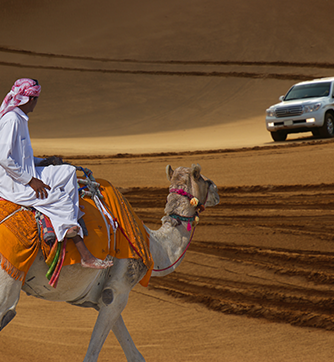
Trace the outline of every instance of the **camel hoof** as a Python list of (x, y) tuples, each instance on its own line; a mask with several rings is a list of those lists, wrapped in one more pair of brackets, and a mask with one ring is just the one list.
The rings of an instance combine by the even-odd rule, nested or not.
[(4, 316), (1, 321), (0, 330), (0, 331), (15, 317), (16, 313), (15, 311), (11, 310), (9, 310)]

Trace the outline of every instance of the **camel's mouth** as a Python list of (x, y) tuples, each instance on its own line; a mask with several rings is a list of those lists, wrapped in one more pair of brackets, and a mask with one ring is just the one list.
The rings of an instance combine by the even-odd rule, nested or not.
[(211, 182), (210, 183), (208, 191), (208, 195), (207, 200), (205, 204), (206, 207), (211, 207), (215, 206), (220, 203), (220, 198), (218, 193), (218, 189), (214, 182), (210, 180), (207, 180), (207, 182)]

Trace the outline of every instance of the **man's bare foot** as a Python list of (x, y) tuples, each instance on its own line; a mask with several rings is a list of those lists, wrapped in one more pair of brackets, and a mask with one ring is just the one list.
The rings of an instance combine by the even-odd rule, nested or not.
[(78, 226), (74, 226), (69, 229), (68, 230), (66, 234), (66, 238), (74, 238), (79, 233), (80, 229)]
[(81, 266), (86, 268), (101, 269), (105, 269), (114, 265), (112, 260), (103, 260), (93, 257), (86, 260), (81, 259)]
[[(113, 262), (110, 256), (107, 256), (105, 260), (102, 260), (97, 258), (93, 255), (91, 253), (87, 248), (85, 244), (83, 239), (79, 236), (81, 235), (76, 235), (73, 239), (74, 242), (80, 254), (81, 258), (81, 266), (86, 268), (101, 269), (105, 269), (110, 267), (113, 266)], [(73, 229), (72, 227), (69, 231)]]

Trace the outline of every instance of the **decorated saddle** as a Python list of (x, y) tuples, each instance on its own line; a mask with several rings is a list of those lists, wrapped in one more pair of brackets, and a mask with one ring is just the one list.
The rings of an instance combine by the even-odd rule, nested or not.
[[(80, 208), (84, 211), (83, 224), (87, 230), (84, 240), (87, 247), (94, 256), (101, 259), (108, 257), (141, 259), (149, 270), (140, 282), (143, 286), (147, 286), (153, 269), (153, 261), (149, 248), (149, 238), (143, 224), (126, 199), (116, 188), (107, 181), (100, 179), (94, 180), (94, 186), (98, 188), (97, 193), (85, 190), (91, 183), (90, 179), (78, 181), (85, 185), (81, 188)], [(0, 198), (0, 265), (7, 273), (17, 280), (24, 282), (27, 274), (36, 257), (39, 250), (41, 249), (46, 262), (50, 267), (48, 274), (50, 285), (56, 287), (61, 267), (81, 262), (80, 254), (71, 239), (66, 240), (62, 243), (54, 242), (52, 226), (48, 218), (44, 216), (36, 222), (36, 212)]]

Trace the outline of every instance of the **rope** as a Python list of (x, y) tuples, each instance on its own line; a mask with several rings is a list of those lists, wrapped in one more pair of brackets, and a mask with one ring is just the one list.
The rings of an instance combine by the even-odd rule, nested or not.
[[(167, 270), (171, 268), (180, 261), (180, 259), (184, 256), (186, 252), (189, 247), (194, 235), (196, 224), (192, 229), (192, 233), (188, 243), (185, 249), (178, 259), (172, 264), (169, 266), (165, 268), (161, 269), (153, 269), (154, 272), (161, 272)], [(191, 217), (181, 216), (177, 214), (170, 214), (169, 216), (172, 218), (186, 222), (188, 222), (187, 229), (190, 232), (189, 228), (190, 222), (195, 221), (198, 217), (198, 213), (197, 211), (195, 215)], [(183, 196), (187, 197), (190, 202), (194, 199), (195, 199), (199, 200), (196, 198), (191, 194), (181, 189), (172, 188), (171, 190), (170, 188), (170, 193), (174, 193)], [(203, 205), (198, 201), (196, 208), (199, 208), (199, 212), (204, 210), (204, 205)], [(205, 203), (207, 201), (209, 189), (208, 190)]]
[(169, 266), (165, 268), (161, 269), (153, 269), (154, 272), (161, 272), (167, 270), (171, 268), (180, 261), (180, 259), (184, 256), (186, 252), (189, 247), (194, 235), (195, 229), (195, 227), (194, 227), (189, 241), (185, 249), (178, 259), (172, 264)]
[[(167, 270), (171, 268), (180, 261), (180, 260), (185, 254), (190, 245), (191, 241), (192, 241), (195, 230), (195, 227), (194, 227), (189, 241), (184, 251), (183, 252), (175, 262), (167, 267), (162, 269), (152, 269), (152, 271), (157, 272), (161, 272)], [(129, 244), (130, 244), (134, 251), (139, 257), (139, 258), (143, 260), (142, 256), (140, 254), (136, 248), (132, 243), (121, 226), (119, 224), (119, 229), (127, 240)]]
[[(116, 247), (116, 232), (118, 228), (126, 239), (132, 248), (139, 258), (143, 260), (143, 259), (139, 252), (133, 244), (121, 226), (113, 216), (108, 207), (103, 201), (103, 197), (99, 189), (100, 185), (97, 183), (92, 175), (92, 172), (88, 169), (84, 169), (81, 167), (77, 167), (77, 169), (82, 171), (86, 177), (86, 180), (78, 180), (78, 183), (85, 185), (78, 189), (82, 197), (86, 196), (90, 196), (93, 200), (101, 214), (106, 225), (108, 232), (108, 246), (110, 251), (110, 225), (112, 226), (114, 233), (114, 250)], [(165, 268), (161, 269), (153, 269), (154, 272), (161, 272), (167, 270), (171, 268), (180, 261), (185, 254), (190, 245), (193, 238), (196, 226), (194, 226), (188, 243), (185, 249), (175, 262)], [(196, 219), (196, 215), (198, 218), (198, 212), (194, 216), (190, 217), (185, 217), (174, 214), (169, 215), (170, 217), (184, 221), (188, 221), (188, 224)], [(191, 194), (179, 189), (171, 189), (170, 192), (179, 194), (186, 197), (190, 200), (194, 198)], [(106, 218), (108, 218), (110, 224), (108, 223)], [(188, 226), (186, 230), (190, 231)], [(201, 204), (199, 202), (198, 208)], [(85, 189), (88, 188), (88, 191)]]
[(76, 169), (83, 172), (86, 178), (86, 180), (78, 179), (78, 184), (84, 185), (83, 187), (79, 187), (79, 192), (82, 197), (86, 196), (91, 197), (100, 213), (103, 219), (107, 229), (108, 237), (108, 250), (110, 251), (111, 247), (110, 226), (112, 227), (114, 236), (114, 251), (116, 248), (116, 232), (119, 225), (108, 208), (103, 202), (104, 198), (100, 190), (100, 184), (96, 182), (95, 178), (93, 176), (92, 171), (86, 168), (78, 167)]
[[(98, 197), (96, 194), (94, 197), (94, 201), (104, 220), (108, 233), (108, 247), (110, 251), (110, 225), (112, 227), (114, 236), (114, 251), (116, 248), (116, 232), (119, 225), (116, 220), (116, 219), (111, 216), (110, 213), (111, 215), (110, 209), (108, 213), (104, 205)], [(107, 222), (106, 217), (107, 217), (111, 225)]]

